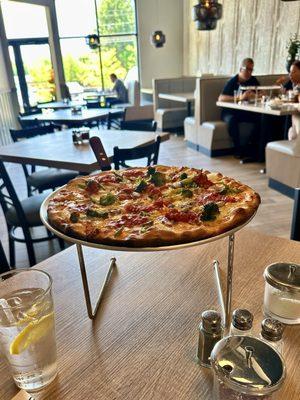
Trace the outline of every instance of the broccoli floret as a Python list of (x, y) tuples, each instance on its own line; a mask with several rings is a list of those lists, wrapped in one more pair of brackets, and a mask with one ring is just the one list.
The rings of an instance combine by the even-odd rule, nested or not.
[(215, 220), (217, 215), (220, 213), (219, 208), (217, 204), (213, 202), (212, 202), (204, 205), (203, 212), (201, 216), (201, 220), (204, 221), (210, 221)]

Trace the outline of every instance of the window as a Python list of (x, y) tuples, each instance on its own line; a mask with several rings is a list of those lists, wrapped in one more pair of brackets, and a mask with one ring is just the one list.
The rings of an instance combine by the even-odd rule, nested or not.
[[(127, 75), (131, 76), (136, 75), (137, 67), (137, 41), (135, 0), (76, 0), (56, 0), (56, 8), (66, 81), (72, 94), (73, 82), (77, 82), (86, 90), (96, 88), (108, 88), (112, 86), (109, 77), (110, 73), (115, 73), (120, 79), (125, 79)], [(90, 34), (97, 34), (100, 39), (100, 48), (91, 50), (85, 42), (85, 37)]]
[(7, 2), (1, 2), (1, 7), (3, 14), (3, 18), (5, 23), (5, 27), (6, 33), (8, 39), (33, 38), (44, 37), (48, 37), (48, 32), (45, 8), (41, 6), (33, 5), (29, 4), (11, 1)]

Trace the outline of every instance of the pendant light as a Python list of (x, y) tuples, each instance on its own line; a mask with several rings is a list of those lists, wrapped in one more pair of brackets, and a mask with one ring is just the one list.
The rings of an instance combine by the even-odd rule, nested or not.
[(97, 34), (94, 34), (86, 36), (86, 44), (92, 49), (96, 49), (100, 46), (100, 42), (99, 37)]
[[(155, 30), (150, 37), (150, 41), (154, 47), (159, 48), (163, 47), (166, 41), (166, 37), (162, 30)], [(159, 25), (159, 0), (156, 0), (156, 10), (157, 16), (156, 20), (158, 25)]]
[(217, 20), (222, 17), (222, 5), (216, 0), (198, 0), (198, 4), (193, 7), (193, 19), (196, 23), (197, 30), (212, 30), (216, 28), (217, 24)]

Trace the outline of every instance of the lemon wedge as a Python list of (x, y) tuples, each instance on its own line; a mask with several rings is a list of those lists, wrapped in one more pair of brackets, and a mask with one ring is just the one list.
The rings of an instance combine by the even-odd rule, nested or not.
[(48, 333), (49, 329), (53, 327), (54, 321), (54, 312), (48, 314), (37, 320), (31, 321), (14, 339), (10, 345), (10, 354), (17, 355), (21, 353), (25, 350), (32, 344), (39, 340)]

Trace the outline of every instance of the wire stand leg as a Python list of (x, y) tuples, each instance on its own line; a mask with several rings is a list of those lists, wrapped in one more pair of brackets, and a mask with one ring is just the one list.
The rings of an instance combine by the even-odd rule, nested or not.
[(87, 277), (82, 245), (76, 244), (81, 273), (82, 280), (85, 298), (88, 315), (90, 319), (95, 319), (96, 315), (104, 294), (105, 289), (109, 281), (113, 268), (116, 267), (116, 258), (111, 258), (110, 265), (106, 275), (102, 286), (97, 300), (93, 311), (90, 294), (88, 281)]
[(229, 236), (228, 249), (228, 254), (227, 275), (226, 300), (225, 307), (225, 328), (228, 332), (229, 330), (231, 319), (231, 313), (232, 295), (233, 275), (233, 271), (234, 249), (234, 240), (235, 238), (234, 234)]
[[(220, 269), (219, 262), (216, 260), (213, 261), (213, 266), (216, 283), (219, 302), (221, 309), (221, 313), (226, 332), (230, 331), (229, 330), (231, 318), (231, 310), (232, 294), (233, 272), (234, 245), (234, 234), (229, 236), (228, 249), (227, 274), (227, 284), (225, 297), (222, 288), (220, 273)], [(224, 302), (224, 297), (226, 298)]]

